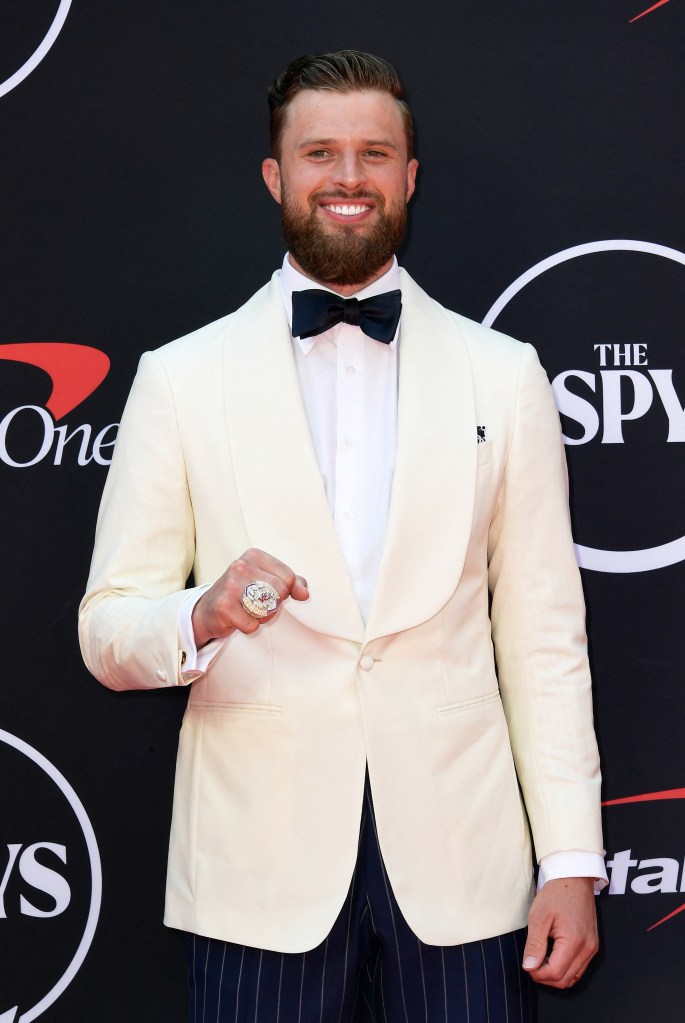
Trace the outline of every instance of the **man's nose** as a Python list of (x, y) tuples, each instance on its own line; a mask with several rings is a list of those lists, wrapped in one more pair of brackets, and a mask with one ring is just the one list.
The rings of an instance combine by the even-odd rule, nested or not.
[(357, 154), (350, 153), (341, 155), (334, 168), (334, 180), (337, 185), (351, 191), (359, 187), (364, 183), (366, 175), (365, 169), (361, 160)]

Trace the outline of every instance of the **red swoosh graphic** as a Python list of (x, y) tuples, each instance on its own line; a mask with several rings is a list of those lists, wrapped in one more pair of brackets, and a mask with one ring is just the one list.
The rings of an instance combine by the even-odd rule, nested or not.
[(604, 801), (601, 805), (608, 806), (663, 800), (678, 799), (685, 799), (685, 788), (678, 788), (642, 794)]
[[(677, 788), (615, 799), (604, 801), (602, 806), (609, 806), (631, 804), (663, 800), (680, 799), (685, 799), (685, 788)], [(685, 903), (646, 929), (648, 932), (653, 930), (670, 919), (685, 911)], [(662, 3), (668, 1), (662, 0)]]
[(34, 342), (30, 343), (0, 344), (0, 359), (22, 362), (33, 365), (45, 371), (51, 377), (53, 388), (46, 406), (57, 422), (90, 395), (99, 385), (106, 376), (110, 366), (110, 360), (104, 353), (90, 346), (67, 343)]
[(660, 7), (666, 4), (670, 0), (657, 0), (659, 1), (644, 11), (634, 17), (628, 23), (632, 23), (636, 21)]
[(646, 929), (648, 932), (653, 930), (662, 924), (685, 910), (685, 903), (679, 907), (675, 910)]

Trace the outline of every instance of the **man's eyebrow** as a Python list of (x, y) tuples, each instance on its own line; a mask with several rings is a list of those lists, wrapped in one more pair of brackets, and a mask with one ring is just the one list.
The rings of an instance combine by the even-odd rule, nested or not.
[(365, 140), (364, 145), (369, 148), (378, 147), (390, 148), (399, 152), (399, 148), (393, 141), (382, 139), (372, 140)]
[(306, 139), (301, 142), (298, 148), (320, 147), (324, 147), (328, 145), (334, 144), (337, 140), (333, 138), (313, 138), (309, 139)]

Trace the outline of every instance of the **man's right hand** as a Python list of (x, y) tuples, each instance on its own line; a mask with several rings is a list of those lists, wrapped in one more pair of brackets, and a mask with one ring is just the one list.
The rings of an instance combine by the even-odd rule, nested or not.
[(292, 571), (288, 566), (260, 549), (250, 549), (230, 565), (226, 571), (199, 599), (192, 612), (192, 623), (197, 650), (213, 639), (226, 638), (236, 629), (246, 634), (255, 632), (261, 623), (272, 618), (276, 611), (262, 619), (255, 618), (244, 610), (241, 602), (247, 585), (257, 580), (268, 583), (277, 591), (280, 603), (288, 597), (303, 601), (308, 599), (309, 593), (306, 580)]

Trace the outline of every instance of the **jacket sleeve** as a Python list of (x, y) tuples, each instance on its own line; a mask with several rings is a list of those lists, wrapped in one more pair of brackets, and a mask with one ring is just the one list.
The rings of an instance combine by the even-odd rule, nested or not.
[(182, 651), (179, 646), (177, 623), (179, 608), (188, 595), (185, 585), (192, 568), (195, 546), (194, 522), (172, 390), (159, 354), (152, 352), (143, 355), (122, 419), (98, 517), (95, 545), (89, 580), (79, 613), (79, 636), (84, 660), (90, 671), (105, 685), (114, 689), (154, 688), (181, 684)]
[(559, 419), (547, 378), (531, 346), (524, 346), (517, 388), (512, 432), (503, 480), (489, 534), (489, 581), (492, 597), (491, 620), (500, 686), (517, 770), (532, 830), (538, 859), (557, 851), (580, 850), (601, 853), (600, 772), (593, 722), (583, 594), (571, 536), (566, 469)]

